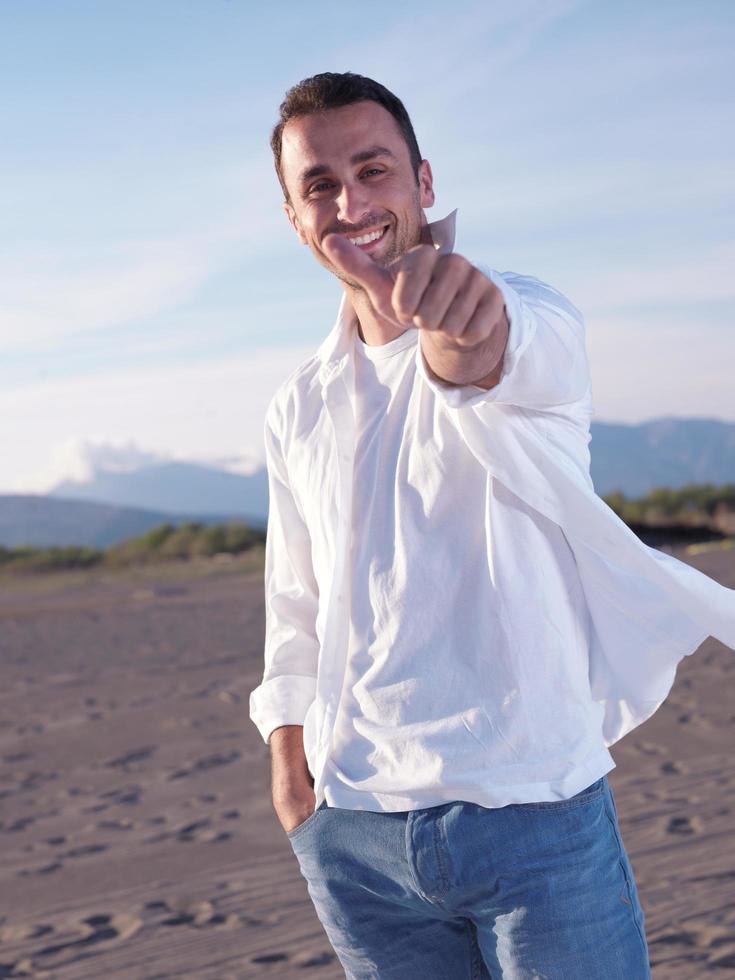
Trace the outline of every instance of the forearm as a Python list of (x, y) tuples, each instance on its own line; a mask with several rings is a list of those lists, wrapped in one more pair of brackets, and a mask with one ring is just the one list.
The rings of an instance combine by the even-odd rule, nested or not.
[(313, 787), (314, 782), (308, 768), (303, 741), (303, 725), (285, 725), (273, 730), (268, 741), (271, 751), (272, 793), (274, 802), (287, 800), (306, 786)]

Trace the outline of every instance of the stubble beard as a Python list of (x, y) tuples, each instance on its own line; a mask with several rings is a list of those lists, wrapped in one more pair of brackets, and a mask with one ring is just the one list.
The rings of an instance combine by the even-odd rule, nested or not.
[[(373, 259), (377, 265), (384, 268), (403, 256), (408, 250), (421, 242), (421, 216), (420, 199), (418, 191), (415, 196), (416, 220), (415, 226), (409, 228), (404, 226), (403, 231), (396, 234), (388, 250), (380, 256)], [(328, 267), (338, 279), (350, 288), (361, 293), (365, 293), (364, 287), (357, 281), (339, 271), (329, 263)]]

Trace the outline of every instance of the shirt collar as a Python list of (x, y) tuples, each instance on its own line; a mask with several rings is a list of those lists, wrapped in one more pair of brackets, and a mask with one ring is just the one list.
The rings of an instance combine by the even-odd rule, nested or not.
[[(353, 308), (346, 293), (344, 293), (340, 305), (336, 321), (332, 329), (317, 350), (317, 355), (322, 362), (322, 371), (326, 372), (327, 365), (334, 367), (334, 362), (341, 362), (354, 350), (355, 324), (355, 317)], [(456, 237), (456, 222), (457, 208), (441, 219), (427, 224), (435, 247), (442, 255), (453, 251)]]

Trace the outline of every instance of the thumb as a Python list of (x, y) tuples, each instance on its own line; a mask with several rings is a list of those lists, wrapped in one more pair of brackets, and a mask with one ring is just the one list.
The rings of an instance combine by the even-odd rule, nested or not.
[(337, 269), (359, 283), (365, 289), (374, 308), (383, 316), (397, 323), (390, 301), (395, 280), (391, 273), (374, 262), (367, 253), (362, 252), (360, 248), (350, 242), (343, 236), (333, 233), (324, 237), (323, 248), (328, 258)]

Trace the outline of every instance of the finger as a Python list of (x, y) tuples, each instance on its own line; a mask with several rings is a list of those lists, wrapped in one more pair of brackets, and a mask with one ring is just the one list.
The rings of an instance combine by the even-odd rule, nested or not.
[(501, 318), (503, 307), (502, 293), (495, 287), (483, 294), (461, 332), (454, 337), (459, 346), (471, 348), (480, 344), (487, 340)]
[(323, 246), (326, 256), (341, 272), (361, 285), (366, 291), (375, 309), (394, 320), (391, 309), (391, 294), (394, 283), (393, 275), (378, 265), (357, 246), (352, 244), (343, 236), (333, 233), (325, 237)]
[[(474, 270), (468, 261), (461, 256), (452, 254), (442, 257), (435, 266), (432, 278), (422, 297), (414, 315), (414, 322), (418, 327), (431, 330), (437, 329), (446, 330), (445, 320), (448, 310), (456, 305), (458, 301), (466, 292)], [(471, 293), (476, 295), (472, 304), (472, 297), (463, 305), (467, 307), (467, 320), (479, 299), (480, 293), (477, 289), (470, 286)]]
[(418, 245), (409, 250), (397, 264), (395, 282), (392, 293), (392, 305), (401, 323), (415, 326), (413, 318), (424, 293), (430, 282), (439, 257), (435, 249), (429, 245)]
[(463, 337), (480, 303), (482, 303), (493, 286), (486, 277), (476, 269), (472, 269), (470, 274), (465, 280), (447, 308), (442, 322), (439, 328), (449, 336), (456, 339)]

